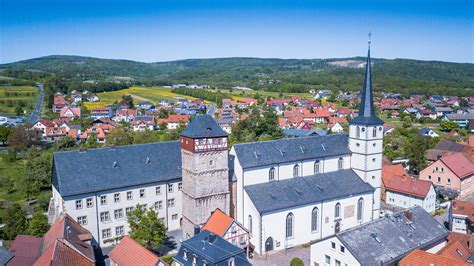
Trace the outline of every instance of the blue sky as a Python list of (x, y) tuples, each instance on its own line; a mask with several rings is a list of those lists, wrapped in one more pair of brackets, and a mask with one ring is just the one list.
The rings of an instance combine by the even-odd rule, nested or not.
[(340, 0), (312, 1), (287, 0), (255, 1), (161, 0), (40, 0), (0, 0), (0, 63), (4, 63), (54, 54), (78, 55), (105, 58), (116, 58), (150, 62), (195, 58), (231, 57), (235, 56), (285, 58), (318, 58), (360, 56), (366, 53), (367, 31), (372, 30), (373, 47), (372, 52), (373, 57), (392, 58), (405, 58), (474, 63), (474, 0), (402, 0), (398, 1), (384, 0), (370, 1), (364, 0), (344, 1)]

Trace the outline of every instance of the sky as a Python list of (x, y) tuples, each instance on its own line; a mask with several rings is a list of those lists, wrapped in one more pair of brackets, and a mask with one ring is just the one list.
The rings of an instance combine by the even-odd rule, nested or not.
[(193, 58), (239, 57), (286, 58), (328, 58), (362, 56), (366, 55), (368, 32), (372, 32), (372, 56), (378, 58), (403, 58), (474, 63), (474, 0), (316, 0), (255, 0), (251, 1), (223, 0), (219, 1), (199, 0), (48, 0), (0, 0), (0, 64), (49, 55), (76, 55), (115, 59), (126, 59), (145, 62), (154, 62)]

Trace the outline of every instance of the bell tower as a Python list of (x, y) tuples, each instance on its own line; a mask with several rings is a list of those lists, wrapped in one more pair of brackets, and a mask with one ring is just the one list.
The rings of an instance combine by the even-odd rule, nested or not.
[(352, 152), (351, 167), (359, 176), (364, 181), (368, 183), (375, 188), (373, 207), (373, 219), (379, 218), (380, 209), (381, 193), (382, 180), (381, 182), (383, 142), (383, 121), (376, 116), (373, 101), (371, 69), (370, 46), (370, 32), (369, 34), (368, 51), (364, 82), (363, 89), (362, 87), (359, 115), (349, 122), (349, 147)]
[(223, 131), (213, 118), (208, 115), (197, 115), (180, 135), (180, 142), (182, 161), (182, 178), (183, 186), (182, 190), (183, 218), (182, 228), (183, 232), (183, 238), (186, 239), (194, 235), (194, 231), (197, 226), (201, 227), (212, 213), (217, 207), (229, 215), (230, 201), (228, 174), (227, 132)]

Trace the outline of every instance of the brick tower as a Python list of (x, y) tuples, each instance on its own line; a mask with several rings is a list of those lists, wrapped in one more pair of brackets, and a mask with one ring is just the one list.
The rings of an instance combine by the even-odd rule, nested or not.
[(188, 126), (181, 134), (180, 139), (180, 143), (182, 159), (182, 180), (183, 184), (182, 193), (182, 202), (183, 221), (182, 225), (183, 233), (183, 238), (186, 239), (194, 235), (195, 226), (201, 226), (206, 222), (212, 211), (218, 208), (229, 214), (230, 199), (228, 173), (227, 133), (223, 131), (213, 118), (208, 115), (199, 115), (192, 120)]

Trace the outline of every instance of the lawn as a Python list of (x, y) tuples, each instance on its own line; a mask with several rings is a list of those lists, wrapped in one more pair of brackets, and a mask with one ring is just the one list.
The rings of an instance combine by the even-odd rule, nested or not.
[(160, 100), (177, 101), (177, 98), (184, 98), (192, 100), (196, 99), (196, 98), (188, 96), (172, 93), (170, 88), (158, 87), (132, 87), (127, 89), (109, 92), (97, 93), (97, 95), (101, 102), (87, 102), (83, 104), (89, 110), (96, 107), (101, 107), (110, 105), (117, 101), (120, 101), (123, 95), (131, 95), (135, 98), (134, 101), (136, 103), (143, 101), (149, 101), (155, 104), (159, 102)]
[(15, 115), (15, 108), (18, 106), (22, 106), (23, 110), (30, 111), (34, 108), (37, 92), (37, 88), (32, 86), (0, 86), (0, 115)]

